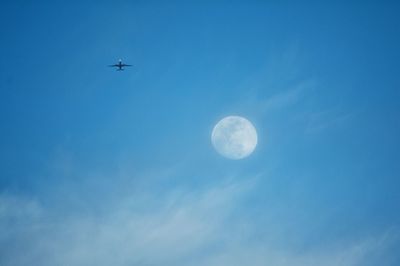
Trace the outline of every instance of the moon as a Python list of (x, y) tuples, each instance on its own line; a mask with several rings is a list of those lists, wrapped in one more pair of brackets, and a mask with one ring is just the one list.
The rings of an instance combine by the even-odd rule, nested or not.
[(245, 118), (238, 116), (229, 116), (224, 118), (217, 123), (213, 129), (212, 133), (211, 138), (212, 143), (217, 152), (223, 156), (235, 160), (242, 159), (250, 155), (254, 150), (257, 144), (258, 139), (256, 130), (252, 123)]

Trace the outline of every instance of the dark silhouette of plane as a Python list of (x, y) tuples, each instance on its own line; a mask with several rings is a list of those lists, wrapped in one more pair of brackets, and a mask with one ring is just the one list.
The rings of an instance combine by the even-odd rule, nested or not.
[(122, 63), (122, 61), (123, 60), (119, 59), (118, 63), (113, 65), (109, 65), (109, 67), (116, 67), (118, 68), (115, 70), (120, 71), (124, 70), (124, 67), (128, 67), (133, 65), (131, 65)]

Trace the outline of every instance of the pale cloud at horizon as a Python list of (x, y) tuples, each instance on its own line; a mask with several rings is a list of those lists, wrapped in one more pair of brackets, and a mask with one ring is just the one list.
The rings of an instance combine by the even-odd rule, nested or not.
[[(1, 263), (5, 265), (25, 265), (33, 262), (38, 265), (114, 265), (118, 266), (133, 265), (239, 265), (249, 264), (253, 265), (298, 266), (326, 265), (349, 266), (368, 265), (369, 260), (379, 258), (381, 252), (398, 241), (398, 232), (394, 231), (390, 235), (387, 231), (374, 237), (370, 236), (351, 241), (344, 240), (340, 243), (327, 243), (326, 248), (318, 247), (301, 252), (289, 247), (284, 248), (275, 246), (274, 238), (256, 237), (260, 225), (251, 221), (250, 217), (235, 214), (237, 207), (258, 186), (255, 178), (245, 181), (237, 181), (233, 180), (211, 187), (194, 190), (183, 189), (168, 193), (157, 207), (139, 211), (135, 206), (136, 196), (118, 198), (107, 212), (98, 215), (79, 212), (67, 217), (57, 217), (57, 213), (52, 213), (36, 200), (9, 194), (0, 197), (0, 222), (2, 229), (0, 240), (3, 246)], [(148, 190), (145, 194), (152, 194)]]

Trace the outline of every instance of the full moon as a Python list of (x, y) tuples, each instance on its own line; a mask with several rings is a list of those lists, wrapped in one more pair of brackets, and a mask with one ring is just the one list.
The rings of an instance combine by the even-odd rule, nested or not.
[(217, 152), (227, 158), (236, 160), (244, 158), (250, 155), (254, 150), (257, 144), (257, 133), (255, 128), (250, 121), (242, 117), (238, 116), (229, 116), (224, 118), (217, 123), (213, 129), (211, 139), (213, 145)]

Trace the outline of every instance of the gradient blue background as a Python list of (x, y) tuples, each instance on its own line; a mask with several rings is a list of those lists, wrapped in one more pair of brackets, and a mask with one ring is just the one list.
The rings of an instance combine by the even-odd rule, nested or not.
[[(400, 124), (399, 115), (400, 5), (393, 2), (316, 3), (312, 1), (272, 3), (228, 1), (183, 3), (131, 2), (6, 2), (0, 3), (0, 194), (0, 265), (76, 265), (187, 265), (243, 265), (244, 260), (250, 265), (400, 265), (400, 259), (400, 180)], [(148, 253), (134, 249), (117, 257), (125, 260), (105, 262), (117, 255), (109, 250), (141, 241), (133, 236), (125, 241), (101, 238), (111, 246), (98, 248), (101, 254), (94, 254), (91, 245), (98, 233), (88, 233), (88, 244), (80, 246), (81, 255), (67, 252), (83, 242), (67, 235), (78, 235), (91, 231), (85, 227), (68, 227), (90, 218), (93, 226), (106, 224), (110, 231), (123, 229), (124, 219), (112, 227), (106, 221), (113, 220), (113, 210), (120, 208), (136, 216), (127, 220), (141, 219), (141, 213), (151, 213), (150, 224), (170, 219), (157, 216), (161, 212), (176, 218), (175, 206), (184, 206), (192, 211), (186, 216), (207, 226), (215, 220), (219, 221), (210, 238), (175, 256), (168, 251), (175, 243), (177, 249), (204, 233), (201, 229), (194, 235), (169, 241), (172, 236), (158, 236), (167, 242), (136, 262), (135, 256)], [(259, 143), (254, 153), (244, 160), (232, 161), (217, 155), (210, 142), (211, 130), (217, 121), (227, 115), (241, 115), (253, 122), (258, 131)], [(213, 202), (207, 195), (212, 191), (223, 194), (232, 186), (240, 190), (239, 196), (229, 190), (229, 208)], [(120, 59), (135, 66), (122, 72), (106, 67)], [(54, 250), (40, 244), (52, 241), (64, 244)], [(244, 247), (252, 246), (248, 256), (235, 257)], [(209, 205), (198, 207), (205, 197)], [(127, 199), (135, 204), (123, 207)], [(355, 248), (357, 255), (345, 253)], [(220, 216), (224, 209), (229, 209), (225, 217)], [(146, 234), (158, 229), (154, 225)], [(229, 249), (233, 242), (238, 249)], [(60, 252), (73, 255), (57, 256)]]

